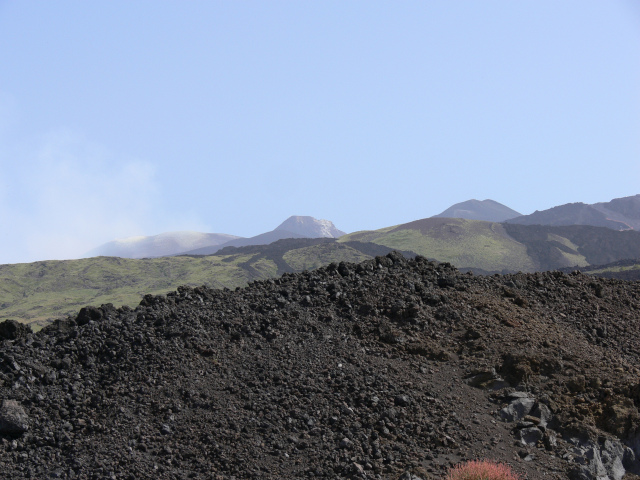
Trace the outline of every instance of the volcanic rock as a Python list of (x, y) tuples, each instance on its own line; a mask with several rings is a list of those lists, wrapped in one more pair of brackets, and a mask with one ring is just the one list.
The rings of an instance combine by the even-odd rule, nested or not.
[(0, 324), (0, 340), (4, 339), (7, 340), (13, 340), (25, 337), (32, 332), (31, 328), (27, 325), (22, 324), (14, 320), (6, 320)]
[(531, 398), (526, 397), (524, 398), (518, 398), (512, 401), (507, 407), (503, 408), (500, 412), (501, 417), (505, 420), (511, 422), (521, 419), (528, 415), (531, 411), (535, 403), (535, 400)]
[(0, 407), (0, 434), (20, 434), (26, 432), (29, 428), (29, 418), (21, 405), (16, 400), (3, 400), (2, 404)]
[[(557, 272), (487, 276), (458, 273), (452, 266), (393, 253), (356, 265), (344, 263), (252, 284), (234, 291), (182, 287), (165, 295), (145, 296), (137, 309), (104, 306), (55, 323), (40, 331), (0, 342), (0, 394), (4, 429), (0, 430), (0, 478), (136, 479), (345, 478), (443, 478), (451, 466), (477, 457), (507, 463), (526, 478), (616, 479), (639, 470), (640, 428), (638, 375), (640, 371), (640, 284)], [(514, 303), (505, 288), (526, 301), (526, 308)]]

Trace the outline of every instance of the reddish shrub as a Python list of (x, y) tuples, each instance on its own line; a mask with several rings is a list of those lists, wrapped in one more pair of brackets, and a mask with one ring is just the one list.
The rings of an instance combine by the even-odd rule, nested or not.
[(521, 478), (506, 465), (482, 460), (484, 461), (471, 461), (464, 464), (458, 465), (451, 470), (445, 480), (521, 480)]

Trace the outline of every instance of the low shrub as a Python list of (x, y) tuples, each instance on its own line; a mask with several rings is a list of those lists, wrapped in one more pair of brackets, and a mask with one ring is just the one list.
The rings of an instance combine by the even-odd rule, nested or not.
[(445, 480), (521, 480), (521, 477), (514, 473), (509, 466), (484, 460), (480, 461), (474, 460), (464, 464), (458, 465), (451, 470)]

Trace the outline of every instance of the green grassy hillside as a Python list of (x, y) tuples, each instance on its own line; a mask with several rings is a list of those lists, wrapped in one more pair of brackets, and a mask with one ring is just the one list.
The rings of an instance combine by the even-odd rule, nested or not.
[(45, 261), (26, 264), (0, 265), (0, 319), (11, 318), (28, 323), (37, 328), (56, 318), (75, 314), (85, 305), (99, 306), (108, 302), (118, 306), (136, 306), (145, 294), (164, 294), (182, 285), (196, 286), (205, 285), (215, 288), (233, 288), (245, 285), (250, 281), (274, 277), (285, 272), (293, 272), (341, 261), (357, 262), (388, 253), (391, 249), (356, 242), (352, 245), (339, 244), (333, 239), (287, 239), (268, 245), (228, 248), (216, 255), (167, 257), (152, 259), (127, 259), (112, 257), (98, 257), (78, 260), (58, 261)]
[(339, 256), (344, 261), (357, 263), (365, 260), (371, 257), (347, 245), (331, 243), (326, 243), (307, 247), (291, 250), (284, 254), (283, 258), (294, 270), (299, 271), (316, 268), (331, 263)]
[(563, 226), (523, 225), (448, 218), (430, 218), (373, 231), (357, 232), (340, 238), (338, 242), (364, 241), (398, 249), (409, 250), (432, 259), (449, 262), (461, 269), (470, 269), (479, 272), (493, 272), (518, 271), (527, 272), (605, 264), (626, 259), (640, 258), (640, 231), (618, 231), (602, 227), (579, 225)]
[[(64, 316), (75, 312), (84, 305), (99, 305), (105, 303), (135, 306), (146, 293), (165, 293), (181, 285), (208, 285), (214, 287), (233, 287), (245, 284), (256, 276), (238, 267), (239, 263), (251, 261), (252, 255), (238, 256), (224, 256), (196, 258), (183, 257), (137, 260), (112, 257), (98, 257), (78, 260), (60, 261), (45, 261), (26, 264), (0, 265), (0, 317), (5, 318), (14, 318), (24, 321), (41, 323), (50, 317)], [(266, 277), (275, 275), (276, 269), (272, 261), (256, 262), (255, 268)]]
[(582, 225), (559, 226), (502, 224), (506, 232), (515, 240), (526, 245), (528, 254), (536, 264), (537, 270), (547, 270), (565, 267), (585, 267), (591, 265), (602, 265), (627, 259), (635, 259), (640, 258), (640, 232), (634, 231), (618, 231), (607, 228)]
[(529, 272), (535, 270), (536, 265), (527, 254), (526, 246), (510, 237), (500, 223), (461, 219), (441, 218), (429, 218), (405, 224), (373, 231), (357, 232), (340, 238), (338, 242), (358, 241), (371, 242), (393, 248), (412, 251), (431, 259), (449, 262), (460, 268), (475, 268), (487, 271), (500, 271), (505, 270)]
[[(180, 285), (236, 288), (250, 281), (313, 268), (339, 261), (358, 262), (397, 249), (410, 256), (416, 254), (481, 273), (549, 270), (561, 268), (586, 267), (640, 257), (640, 233), (587, 226), (530, 226), (459, 219), (431, 218), (373, 231), (358, 232), (336, 239), (285, 239), (266, 245), (226, 248), (211, 256), (181, 256), (139, 260), (105, 257), (66, 261), (47, 261), (28, 264), (0, 265), (0, 319), (12, 318), (39, 326), (54, 318), (76, 313), (82, 306), (112, 303), (116, 306), (136, 306), (144, 294), (161, 294), (175, 289)], [(632, 266), (623, 271), (601, 272), (597, 274), (631, 278), (637, 275), (637, 270)]]
[[(594, 265), (578, 269), (583, 273), (604, 278), (612, 278), (630, 281), (640, 281), (640, 259), (629, 259), (603, 265)], [(562, 269), (567, 273), (574, 270), (572, 269)]]

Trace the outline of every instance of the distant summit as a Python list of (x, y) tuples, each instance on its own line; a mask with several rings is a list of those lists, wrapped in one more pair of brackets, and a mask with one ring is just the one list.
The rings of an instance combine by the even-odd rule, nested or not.
[(195, 231), (168, 232), (152, 236), (139, 236), (113, 240), (98, 247), (86, 253), (84, 257), (107, 256), (135, 259), (179, 255), (210, 255), (225, 247), (231, 246), (238, 247), (257, 245), (266, 245), (282, 239), (297, 238), (337, 238), (346, 234), (337, 229), (331, 221), (316, 219), (310, 216), (291, 216), (275, 229), (249, 238), (226, 234), (194, 232)]
[(291, 216), (275, 229), (276, 231), (281, 230), (295, 233), (310, 238), (339, 238), (347, 233), (337, 229), (331, 221), (321, 219), (321, 221), (310, 216)]
[(325, 220), (319, 220), (309, 216), (291, 216), (276, 228), (271, 231), (247, 238), (237, 238), (224, 243), (181, 252), (179, 254), (190, 255), (210, 255), (215, 253), (225, 247), (244, 247), (258, 245), (267, 245), (279, 240), (295, 238), (337, 238), (346, 234), (337, 229), (331, 221)]
[(226, 247), (238, 247), (236, 248), (260, 245), (268, 245), (279, 240), (294, 238), (298, 239), (307, 237), (296, 233), (283, 230), (273, 230), (252, 237), (244, 238), (237, 238), (229, 241), (223, 244), (217, 244), (187, 251), (178, 252), (174, 255), (211, 255)]
[(601, 202), (593, 204), (577, 203), (571, 203), (554, 207), (543, 211), (536, 211), (532, 214), (510, 219), (507, 223), (526, 225), (549, 225), (553, 226), (586, 225), (610, 228), (616, 230), (640, 230), (640, 195), (614, 199), (609, 202)]
[(152, 236), (137, 236), (114, 240), (97, 247), (86, 254), (87, 257), (104, 256), (127, 258), (143, 258), (165, 256), (188, 250), (214, 245), (218, 245), (240, 237), (234, 235), (188, 231), (181, 231), (177, 232), (167, 232)]
[(432, 217), (433, 218), (441, 217), (448, 218), (455, 218), (496, 222), (503, 222), (509, 219), (521, 216), (522, 214), (494, 200), (488, 199), (481, 201), (473, 199), (464, 202), (458, 203), (450, 207), (441, 213)]

